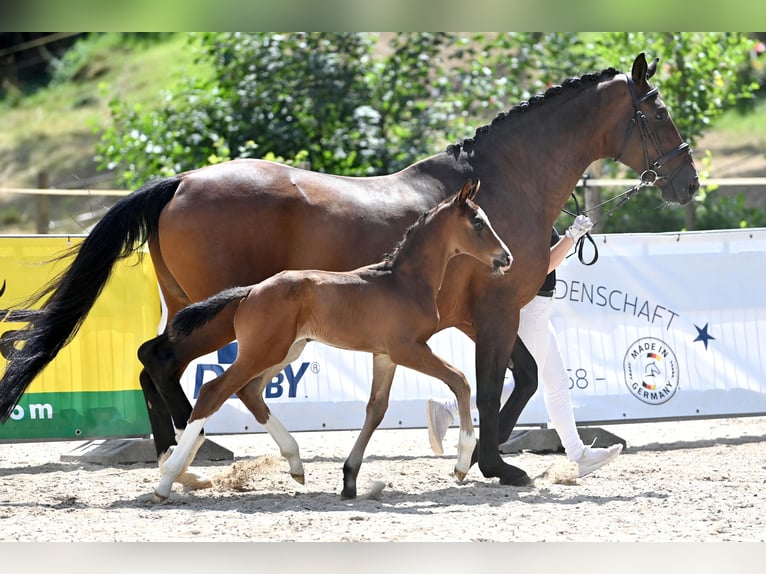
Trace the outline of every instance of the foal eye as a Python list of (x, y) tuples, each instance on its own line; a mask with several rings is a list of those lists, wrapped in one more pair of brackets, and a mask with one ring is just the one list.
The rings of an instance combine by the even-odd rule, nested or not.
[(473, 227), (475, 231), (480, 231), (484, 228), (485, 224), (483, 219), (477, 217), (473, 219)]

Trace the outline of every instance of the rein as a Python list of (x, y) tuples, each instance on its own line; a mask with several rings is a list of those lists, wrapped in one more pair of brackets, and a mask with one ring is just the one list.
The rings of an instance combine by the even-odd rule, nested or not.
[[(611, 215), (613, 211), (625, 204), (636, 192), (642, 188), (654, 185), (661, 180), (671, 181), (678, 174), (683, 162), (667, 177), (658, 174), (659, 169), (669, 160), (683, 153), (692, 154), (692, 150), (687, 142), (680, 144), (670, 151), (663, 154), (655, 134), (649, 125), (646, 116), (640, 107), (647, 100), (658, 95), (658, 87), (652, 88), (642, 98), (638, 97), (633, 80), (629, 74), (625, 74), (626, 81), (628, 86), (632, 101), (634, 112), (628, 125), (620, 151), (613, 161), (618, 161), (624, 152), (634, 129), (637, 125), (642, 142), (644, 161), (646, 168), (641, 174), (638, 183), (630, 189), (616, 196), (591, 207), (590, 211), (600, 207), (612, 201), (620, 200), (603, 215), (602, 220)], [(576, 241), (575, 249), (581, 263), (587, 266), (595, 264), (599, 257), (597, 247), (589, 232)], [(586, 263), (583, 254), (583, 250), (586, 238), (593, 245), (594, 253), (593, 259)], [(563, 208), (562, 212), (574, 216), (588, 212), (581, 211), (574, 190), (572, 196), (575, 203), (575, 214)], [(659, 157), (652, 163), (649, 158), (649, 143), (650, 141)]]

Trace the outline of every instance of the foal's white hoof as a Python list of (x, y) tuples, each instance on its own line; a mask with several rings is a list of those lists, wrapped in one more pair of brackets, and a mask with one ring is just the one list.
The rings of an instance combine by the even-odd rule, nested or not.
[(212, 488), (213, 484), (212, 479), (203, 474), (196, 473), (195, 471), (187, 471), (181, 474), (175, 481), (183, 486), (186, 490), (198, 490)]
[(454, 471), (454, 475), (457, 479), (458, 481), (462, 481), (465, 479), (466, 475), (467, 474), (456, 469)]
[(297, 482), (302, 485), (306, 484), (305, 483), (305, 475), (303, 474), (291, 474), (291, 477)]
[(152, 498), (153, 503), (158, 504), (160, 504), (164, 502), (168, 499), (168, 496), (164, 496), (159, 493), (155, 491)]

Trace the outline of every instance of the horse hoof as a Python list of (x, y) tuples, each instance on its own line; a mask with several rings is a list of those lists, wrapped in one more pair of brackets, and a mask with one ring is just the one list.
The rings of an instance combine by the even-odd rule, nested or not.
[(305, 484), (305, 475), (303, 474), (291, 474), (291, 477), (297, 482), (302, 485)]
[(345, 487), (341, 493), (341, 499), (345, 500), (354, 499), (358, 496), (357, 495), (356, 489), (347, 489)]
[(463, 481), (467, 474), (456, 469), (454, 471), (454, 475), (458, 481)]
[(153, 503), (158, 504), (160, 504), (164, 502), (168, 499), (168, 496), (164, 496), (155, 491), (152, 498)]
[(527, 473), (520, 469), (517, 469), (518, 472), (514, 472), (513, 474), (504, 476), (500, 478), (500, 484), (503, 485), (514, 486), (518, 487), (529, 486), (532, 484), (532, 480), (527, 474)]

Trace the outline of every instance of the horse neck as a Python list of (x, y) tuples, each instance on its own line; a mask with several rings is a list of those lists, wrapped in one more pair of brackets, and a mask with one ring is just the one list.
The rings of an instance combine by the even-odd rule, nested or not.
[[(579, 88), (563, 88), (561, 93), (545, 97), (541, 103), (531, 104), (526, 112), (512, 111), (503, 119), (495, 122), (488, 132), (476, 136), (472, 162), (483, 181), (484, 195), (491, 192), (485, 188), (517, 189), (519, 193), (528, 194), (528, 204), (543, 207), (551, 224), (588, 166), (596, 160), (616, 155), (615, 143), (624, 133), (620, 125), (630, 120), (629, 99), (616, 97), (622, 83), (619, 79), (611, 78)], [(487, 172), (492, 174), (493, 182), (485, 182)], [(470, 157), (472, 149), (468, 148), (463, 152)]]
[(408, 282), (415, 291), (415, 284), (433, 294), (434, 298), (443, 280), (448, 261), (455, 253), (455, 245), (451, 238), (444, 214), (438, 213), (430, 213), (423, 221), (411, 228), (397, 249), (390, 263), (390, 267), (398, 280)]

